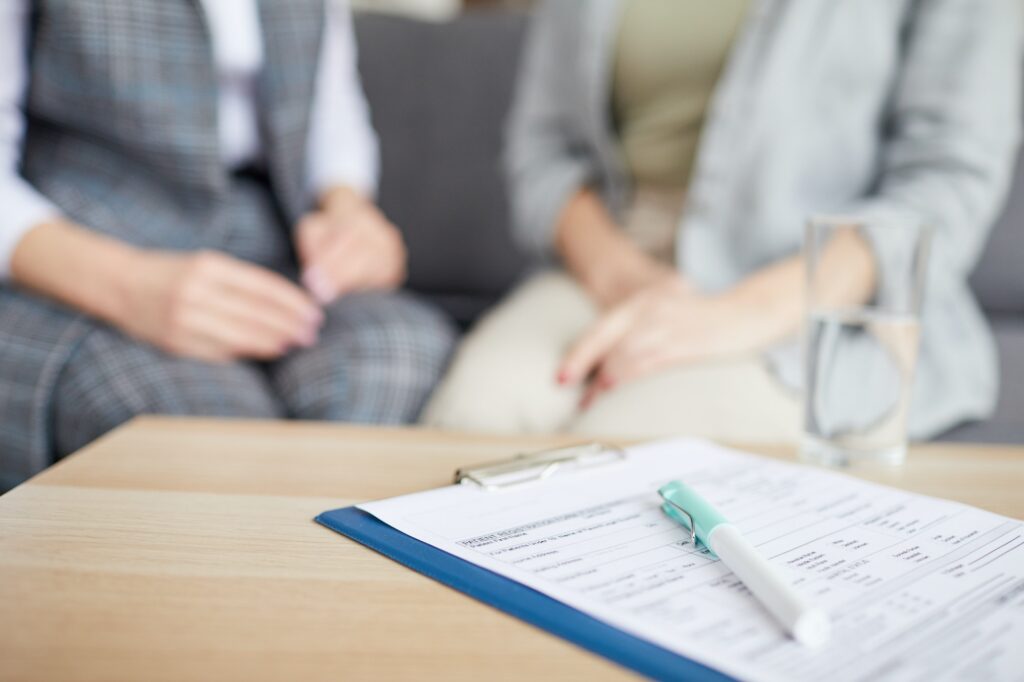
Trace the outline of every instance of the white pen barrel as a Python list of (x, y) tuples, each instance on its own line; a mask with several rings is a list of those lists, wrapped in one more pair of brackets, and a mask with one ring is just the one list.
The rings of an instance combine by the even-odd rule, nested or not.
[(818, 646), (828, 640), (830, 632), (828, 616), (820, 609), (814, 606), (795, 589), (780, 571), (765, 559), (756, 549), (732, 524), (724, 523), (714, 527), (709, 536), (710, 548), (737, 576), (779, 622), (799, 642), (808, 646)]

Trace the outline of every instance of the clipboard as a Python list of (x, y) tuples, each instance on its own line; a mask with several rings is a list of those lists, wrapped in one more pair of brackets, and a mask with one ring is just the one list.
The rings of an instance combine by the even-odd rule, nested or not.
[[(701, 682), (722, 682), (733, 679), (718, 671), (621, 630), (531, 588), (450, 554), (409, 536), (354, 506), (321, 513), (315, 520), (326, 527), (372, 549), (405, 566), (467, 595), (647, 677), (664, 680), (693, 680)], [(454, 484), (475, 485), (488, 492), (539, 481), (566, 472), (620, 461), (627, 456), (621, 448), (596, 443), (518, 455), (512, 459), (456, 470)]]

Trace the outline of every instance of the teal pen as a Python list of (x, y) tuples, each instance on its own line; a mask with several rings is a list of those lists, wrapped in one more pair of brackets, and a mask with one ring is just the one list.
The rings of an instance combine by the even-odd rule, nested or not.
[(684, 483), (673, 481), (661, 487), (658, 492), (663, 499), (662, 510), (689, 530), (691, 541), (698, 540), (713, 552), (744, 584), (793, 638), (804, 646), (815, 647), (824, 644), (830, 638), (830, 622), (826, 613), (806, 599), (731, 523), (706, 500)]

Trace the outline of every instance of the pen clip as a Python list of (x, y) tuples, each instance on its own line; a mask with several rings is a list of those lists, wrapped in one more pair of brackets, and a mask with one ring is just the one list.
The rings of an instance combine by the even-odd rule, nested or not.
[[(685, 516), (688, 522), (685, 524), (690, 532), (690, 542), (696, 546), (696, 527), (693, 518), (689, 512), (672, 500), (663, 492), (659, 490), (659, 494), (664, 501), (663, 509), (670, 517), (674, 516), (673, 509), (677, 512)], [(667, 508), (665, 505), (671, 505)], [(680, 521), (681, 519), (676, 519)]]

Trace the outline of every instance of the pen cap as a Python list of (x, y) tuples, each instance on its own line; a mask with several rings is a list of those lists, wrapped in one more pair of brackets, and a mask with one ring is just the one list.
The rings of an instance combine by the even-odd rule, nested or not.
[(726, 519), (702, 497), (690, 487), (680, 481), (673, 481), (660, 488), (658, 492), (666, 502), (664, 507), (667, 514), (689, 528), (689, 522), (686, 516), (677, 512), (673, 505), (685, 511), (693, 520), (694, 528), (692, 528), (698, 540), (707, 547), (711, 548), (709, 540), (711, 531), (720, 524), (727, 523)]

